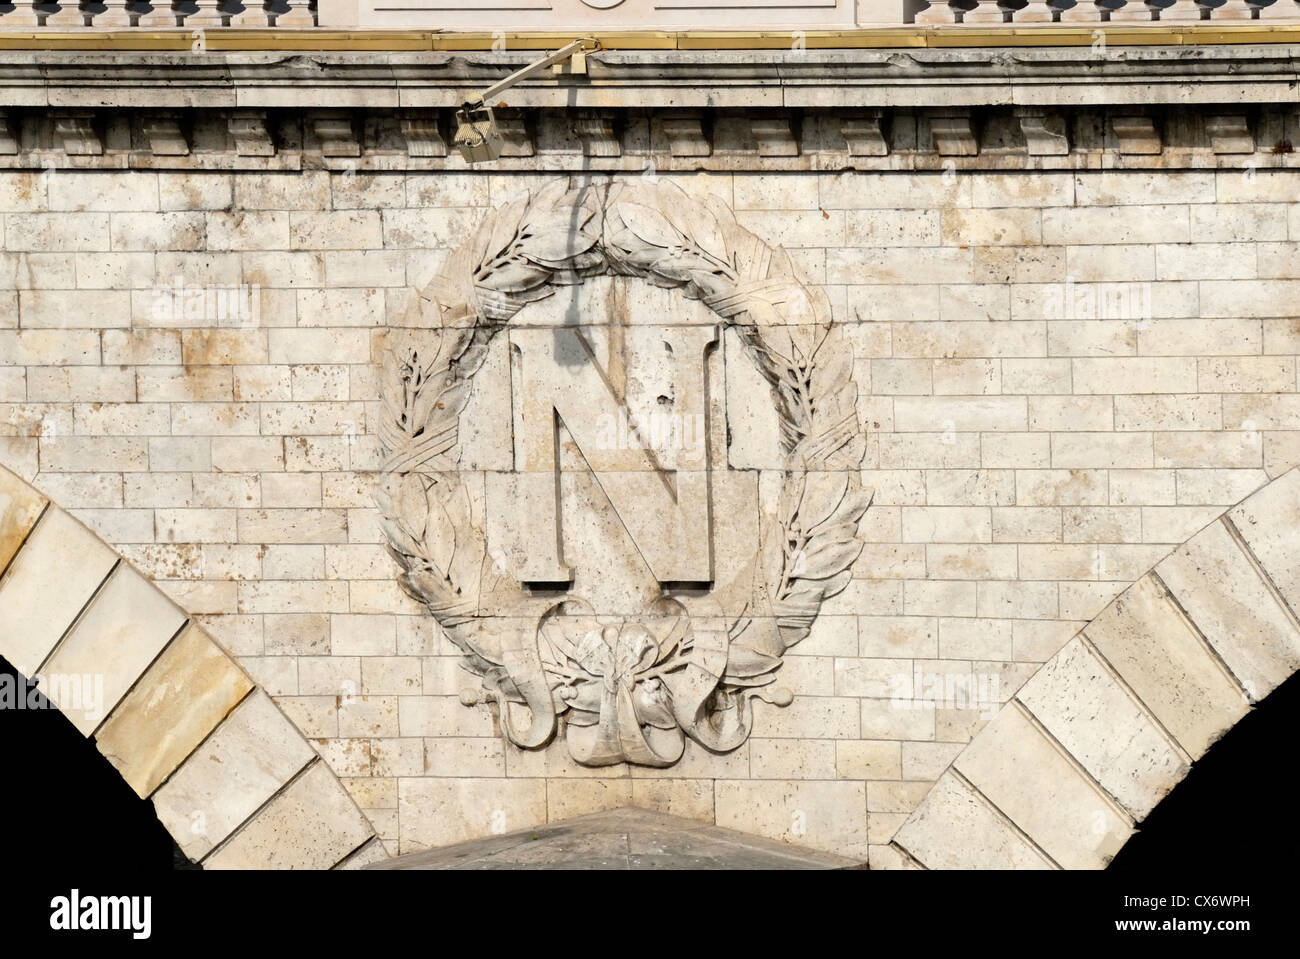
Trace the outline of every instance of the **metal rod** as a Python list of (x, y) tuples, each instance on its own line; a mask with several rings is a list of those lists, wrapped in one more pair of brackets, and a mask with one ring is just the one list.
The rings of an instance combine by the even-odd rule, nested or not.
[(484, 91), (476, 100), (468, 101), (466, 107), (472, 107), (485, 103), (521, 81), (539, 72), (552, 65), (568, 58), (577, 52), (599, 48), (598, 42), (590, 38), (581, 38), (573, 41), (548, 56), (525, 67), (509, 75)]

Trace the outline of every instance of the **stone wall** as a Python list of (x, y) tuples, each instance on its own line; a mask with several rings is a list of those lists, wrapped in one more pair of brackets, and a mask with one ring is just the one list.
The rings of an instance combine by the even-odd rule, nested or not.
[[(389, 324), (489, 209), (547, 181), (542, 175), (449, 173), (52, 171), (0, 173), (0, 461), (82, 520), (200, 621), (292, 718), (355, 797), (391, 851), (404, 852), (631, 802), (857, 857), (887, 842), (976, 731), (1090, 619), (1176, 547), (1271, 478), (1300, 463), (1300, 399), (1297, 395), (1300, 177), (1294, 170), (1238, 169), (1227, 161), (1219, 171), (702, 174), (671, 177), (690, 194), (717, 196), (760, 238), (786, 246), (809, 280), (823, 286), (853, 348), (860, 417), (869, 437), (862, 480), (876, 491), (851, 587), (825, 605), (808, 639), (791, 649), (782, 672), (796, 698), (785, 709), (760, 703), (754, 736), (732, 754), (712, 757), (693, 744), (674, 768), (580, 768), (558, 743), (538, 754), (503, 744), (487, 706), (464, 707), (457, 696), (471, 679), (429, 616), (399, 590), (377, 521), (369, 474), (378, 468), (376, 366)], [(728, 418), (770, 402), (729, 378)]]

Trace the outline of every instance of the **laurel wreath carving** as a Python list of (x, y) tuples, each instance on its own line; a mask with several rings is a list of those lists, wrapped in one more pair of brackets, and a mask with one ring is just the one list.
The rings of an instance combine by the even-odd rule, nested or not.
[[(576, 702), (574, 645), (537, 638), (536, 653), (510, 638), (492, 635), (490, 610), (506, 609), (526, 593), (491, 556), (463, 476), (457, 472), (458, 423), (493, 336), (525, 305), (599, 273), (636, 277), (700, 300), (735, 330), (773, 392), (786, 470), (775, 513), (765, 525), (753, 566), (726, 589), (732, 605), (724, 662), (702, 668), (713, 685), (689, 715), (676, 716), (686, 733), (716, 751), (734, 748), (748, 735), (752, 697), (787, 705), (789, 692), (767, 690), (786, 650), (807, 636), (824, 600), (845, 589), (862, 545), (858, 526), (871, 500), (857, 474), (866, 444), (857, 417), (851, 355), (821, 291), (801, 283), (787, 251), (772, 248), (739, 224), (724, 203), (695, 201), (671, 182), (642, 180), (571, 187), (562, 179), (493, 211), (416, 297), (383, 360), (381, 440), (386, 456), (378, 499), (388, 548), (399, 567), (402, 588), (432, 612), (498, 705), (507, 736), (521, 746), (542, 746), (553, 734), (555, 713)], [(704, 663), (703, 644), (677, 635), (642, 672), (662, 677), (689, 661)], [(534, 714), (529, 730), (515, 730), (508, 703), (526, 704)], [(650, 705), (637, 715), (659, 715)]]

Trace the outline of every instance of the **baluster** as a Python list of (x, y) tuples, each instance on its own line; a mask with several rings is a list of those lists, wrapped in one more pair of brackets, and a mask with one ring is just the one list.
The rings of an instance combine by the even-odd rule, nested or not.
[(1276, 0), (1266, 6), (1256, 3), (1254, 8), (1258, 10), (1258, 19), (1265, 20), (1295, 20), (1300, 19), (1300, 0)]
[(0, 21), (7, 28), (35, 27), (39, 25), (39, 9), (42, 5), (31, 0), (13, 0), (14, 9), (5, 15)]
[(1247, 20), (1253, 18), (1253, 7), (1244, 0), (1224, 0), (1226, 1), (1211, 8), (1211, 19), (1218, 21)]
[(285, 27), (309, 28), (315, 26), (315, 0), (272, 0), (270, 6), (272, 11), (276, 12), (275, 27)]
[(221, 0), (187, 0), (186, 5), (187, 10), (183, 26), (194, 29), (219, 27), (223, 25), (223, 13), (220, 8)]
[(1073, 6), (1063, 8), (1060, 17), (1061, 22), (1080, 23), (1100, 23), (1103, 19), (1103, 8), (1100, 0), (1076, 0)]
[(93, 0), (89, 3), (83, 3), (82, 9), (84, 14), (91, 16), (91, 25), (99, 29), (122, 29), (131, 27), (131, 13), (129, 9), (129, 0)]
[(82, 26), (83, 22), (82, 17), (77, 0), (59, 0), (59, 2), (46, 2), (39, 4), (40, 13), (44, 16), (44, 26), (49, 29), (59, 29)]
[(916, 14), (915, 19), (916, 24), (948, 24), (960, 22), (961, 15), (964, 11), (958, 6), (963, 0), (931, 0), (929, 6)]
[(1198, 21), (1202, 18), (1201, 9), (1194, 0), (1174, 0), (1174, 2), (1161, 8), (1159, 18), (1161, 22), (1179, 22)]
[(136, 8), (139, 12), (137, 20), (137, 27), (144, 28), (176, 27), (177, 23), (176, 14), (173, 10), (171, 0), (145, 0), (147, 7), (143, 4)]
[(1158, 19), (1156, 9), (1150, 0), (1128, 0), (1122, 6), (1111, 10), (1110, 17), (1111, 22), (1148, 22)]
[(1052, 0), (1027, 0), (1026, 4), (1013, 12), (1013, 23), (1050, 23), (1054, 21), (1055, 15), (1060, 9)]
[(265, 27), (269, 25), (267, 13), (263, 0), (234, 0), (230, 7), (231, 11), (230, 25), (238, 27)]
[(962, 18), (962, 23), (973, 24), (1003, 23), (1009, 21), (1012, 9), (1004, 4), (1008, 0), (977, 0), (977, 5), (972, 9), (967, 11)]

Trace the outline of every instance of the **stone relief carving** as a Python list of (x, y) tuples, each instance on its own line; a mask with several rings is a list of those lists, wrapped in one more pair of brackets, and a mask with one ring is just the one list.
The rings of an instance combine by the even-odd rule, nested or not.
[[(400, 568), (399, 584), (430, 611), (483, 686), (463, 702), (494, 704), (504, 735), (519, 748), (540, 749), (562, 731), (572, 758), (589, 767), (625, 762), (665, 768), (680, 759), (688, 736), (711, 751), (726, 752), (745, 742), (753, 724), (753, 699), (788, 706), (792, 693), (775, 685), (785, 651), (807, 636), (824, 600), (844, 590), (863, 544), (858, 526), (872, 498), (858, 480), (865, 442), (858, 420), (851, 350), (835, 327), (823, 292), (799, 282), (789, 256), (744, 229), (721, 202), (699, 202), (669, 182), (638, 179), (572, 187), (563, 179), (496, 209), (450, 257), (443, 271), (413, 298), (403, 336), (394, 335), (384, 359), (380, 436), (386, 456), (377, 496), (389, 550)], [(579, 595), (519, 581), (487, 539), (470, 475), (460, 471), (456, 450), (461, 416), (492, 339), (528, 304), (597, 275), (634, 277), (698, 300), (738, 334), (747, 355), (770, 387), (779, 422), (783, 467), (775, 513), (766, 518), (748, 566), (703, 592), (665, 584), (639, 615), (610, 615)]]

